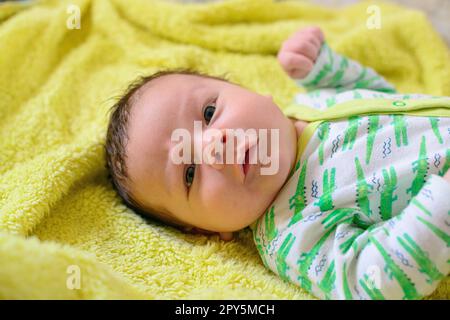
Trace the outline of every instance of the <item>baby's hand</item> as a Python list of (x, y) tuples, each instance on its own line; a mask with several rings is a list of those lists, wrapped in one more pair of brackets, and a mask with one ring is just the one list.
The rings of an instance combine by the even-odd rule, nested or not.
[(279, 62), (288, 75), (292, 78), (297, 79), (301, 79), (307, 76), (307, 75), (312, 69), (317, 58), (324, 39), (323, 33), (319, 27), (310, 27), (301, 29), (293, 34), (285, 41), (283, 43), (277, 57)]

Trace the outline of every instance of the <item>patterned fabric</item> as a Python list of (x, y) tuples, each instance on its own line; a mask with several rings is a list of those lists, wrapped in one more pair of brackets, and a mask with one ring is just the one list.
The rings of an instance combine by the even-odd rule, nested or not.
[[(296, 165), (295, 170), (265, 214), (251, 226), (255, 243), (265, 266), (283, 278), (304, 288), (319, 298), (330, 299), (418, 299), (430, 294), (450, 271), (450, 184), (442, 177), (450, 166), (450, 118), (409, 116), (402, 114), (373, 114), (334, 121), (324, 121), (318, 127)], [(374, 71), (335, 53), (324, 43), (313, 70), (300, 83), (310, 92), (295, 96), (296, 102), (324, 109), (352, 99), (381, 98), (418, 99), (431, 97), (426, 95), (396, 95), (394, 87)]]

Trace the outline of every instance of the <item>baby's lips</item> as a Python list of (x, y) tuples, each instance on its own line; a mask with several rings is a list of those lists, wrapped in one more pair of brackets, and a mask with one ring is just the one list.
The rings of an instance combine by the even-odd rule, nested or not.
[[(237, 159), (239, 164), (243, 164), (244, 162), (246, 152), (255, 146), (256, 146), (259, 140), (258, 136), (255, 136), (251, 135), (250, 137), (249, 135), (249, 139), (245, 139), (244, 143), (241, 143), (236, 149), (240, 151), (236, 156)], [(237, 157), (240, 156), (239, 158)]]

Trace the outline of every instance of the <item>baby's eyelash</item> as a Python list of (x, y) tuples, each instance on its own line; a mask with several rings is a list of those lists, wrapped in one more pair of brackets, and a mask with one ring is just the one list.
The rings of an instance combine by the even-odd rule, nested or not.
[[(195, 180), (195, 176), (196, 166), (195, 164), (190, 164), (186, 166), (185, 167), (183, 171), (183, 183), (185, 186), (187, 190), (187, 195), (189, 195), (190, 188)], [(213, 119), (214, 119), (216, 113), (217, 103), (218, 97), (216, 97), (204, 105), (202, 109), (202, 116), (204, 119), (204, 114), (207, 107), (210, 106), (214, 106), (214, 112), (210, 119), (209, 119), (208, 123)], [(194, 168), (190, 171), (192, 171), (192, 180), (189, 185), (187, 182), (187, 177), (188, 171), (191, 167)]]
[[(183, 179), (183, 183), (186, 187), (187, 191), (187, 194), (189, 194), (190, 188), (194, 182), (195, 176), (196, 165), (194, 164), (189, 164), (184, 168)], [(192, 180), (189, 185), (187, 182), (187, 181), (189, 170), (190, 168), (194, 168), (191, 170), (192, 174)]]
[[(208, 125), (214, 118), (217, 110), (217, 96), (214, 100), (205, 104), (202, 109), (202, 119), (207, 122), (205, 123)], [(209, 107), (214, 107), (214, 109), (213, 114), (209, 120), (208, 120), (206, 116), (206, 112), (208, 108)]]

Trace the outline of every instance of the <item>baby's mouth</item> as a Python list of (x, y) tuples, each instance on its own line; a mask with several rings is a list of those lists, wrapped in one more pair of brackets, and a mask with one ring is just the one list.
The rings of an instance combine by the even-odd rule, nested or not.
[[(247, 150), (246, 148), (244, 159), (242, 165), (243, 182), (246, 182), (248, 177), (246, 176), (250, 175), (251, 177), (252, 173), (251, 174), (250, 169), (252, 169), (252, 165), (250, 162), (250, 155), (255, 156), (255, 154), (252, 153), (256, 151), (258, 147), (258, 139), (255, 140), (257, 141), (254, 141), (246, 145)], [(254, 163), (256, 162), (251, 162)]]
[(248, 149), (245, 154), (244, 163), (242, 164), (244, 175), (245, 176), (246, 176), (248, 171), (250, 167), (249, 160), (249, 149)]

